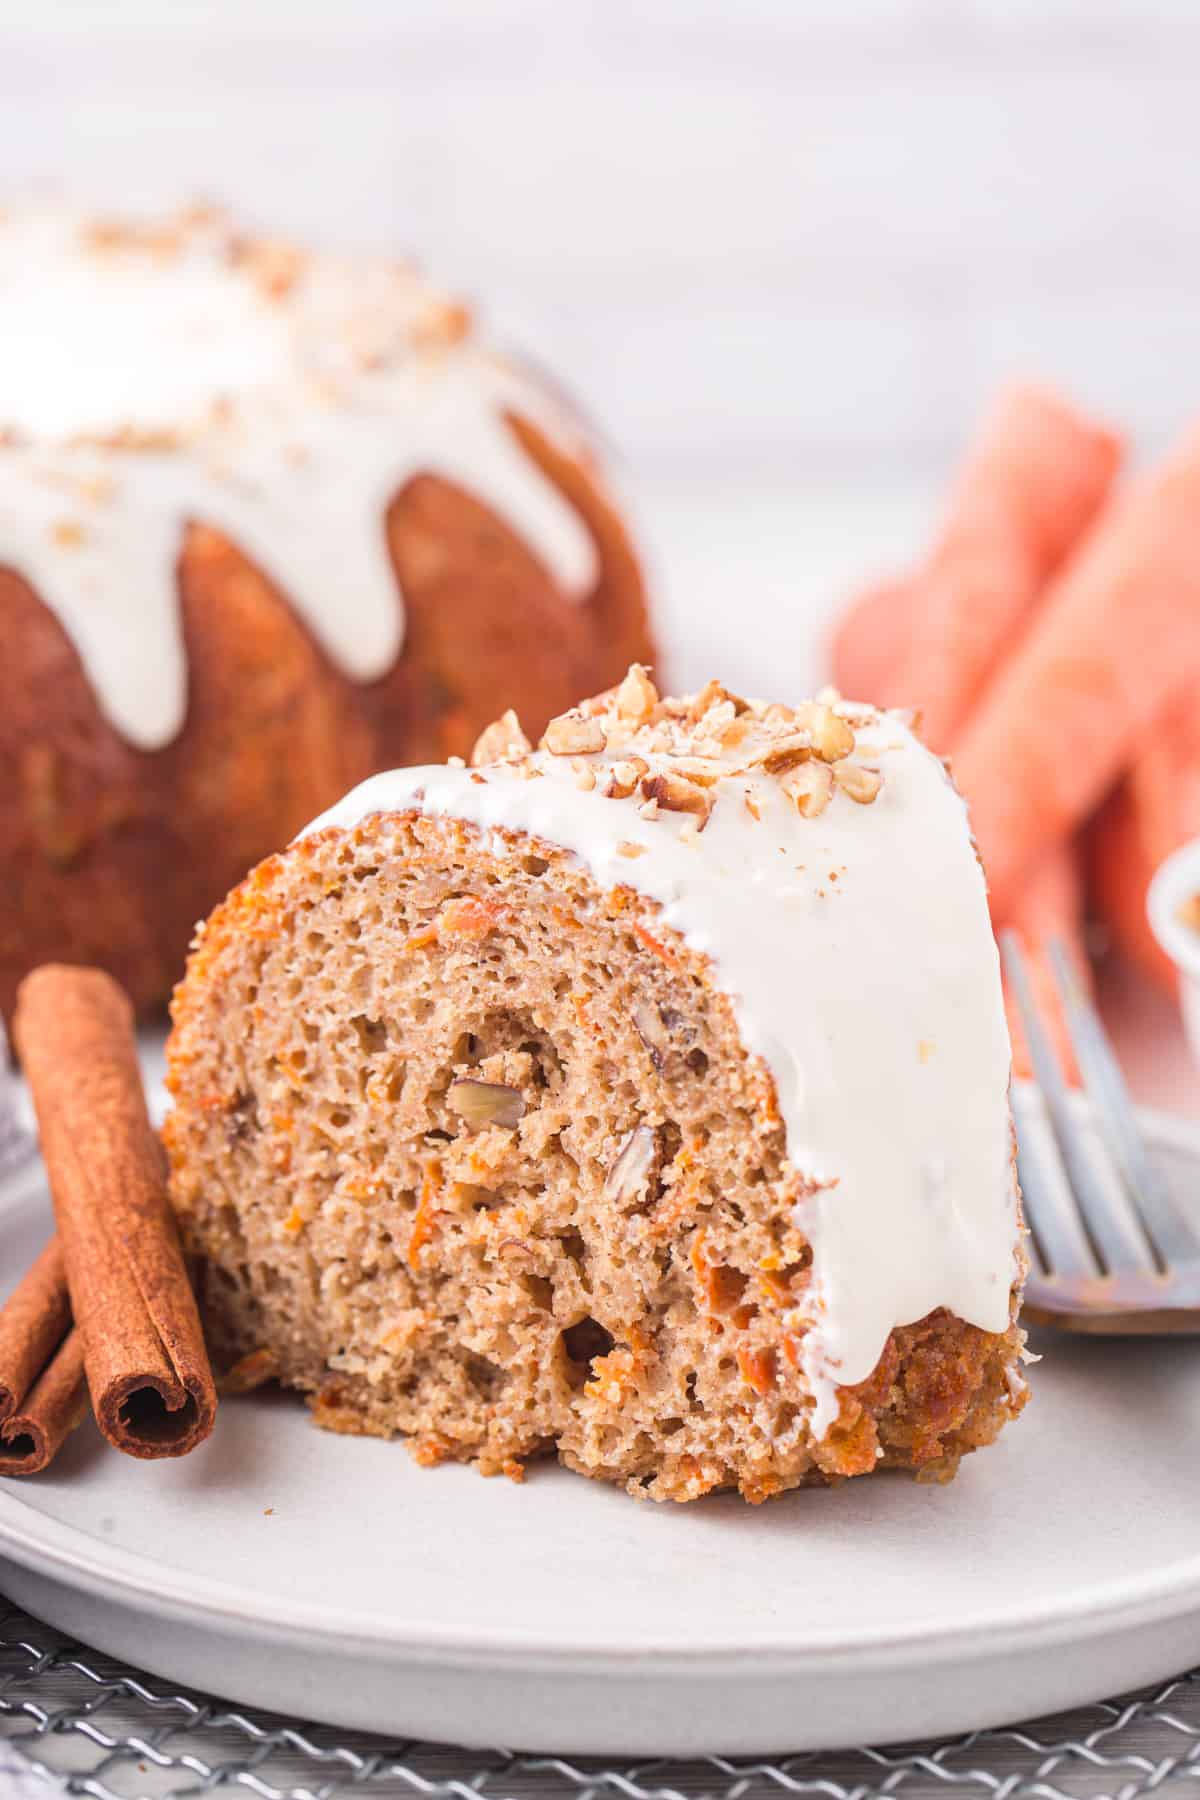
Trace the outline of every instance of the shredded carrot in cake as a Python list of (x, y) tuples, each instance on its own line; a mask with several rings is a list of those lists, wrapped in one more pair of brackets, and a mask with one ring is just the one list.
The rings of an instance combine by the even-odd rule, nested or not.
[[(726, 1265), (713, 1262), (707, 1250), (705, 1229), (702, 1225), (695, 1234), (691, 1252), (691, 1260), (707, 1304), (713, 1312), (726, 1313), (736, 1306), (744, 1290), (745, 1278), (740, 1272)], [(734, 1324), (739, 1323), (735, 1313)]]
[(788, 1305), (793, 1299), (792, 1289), (786, 1277), (777, 1271), (763, 1269), (759, 1276), (759, 1284), (767, 1298), (779, 1305)]
[(438, 922), (439, 932), (444, 937), (460, 937), (470, 939), (480, 939), (490, 934), (501, 916), (503, 909), (496, 903), (475, 897), (466, 897), (448, 902), (441, 911)]
[(441, 1438), (429, 1437), (415, 1443), (412, 1450), (413, 1459), (421, 1467), (432, 1468), (447, 1460), (451, 1453), (450, 1448)]
[(435, 1229), (434, 1203), (440, 1180), (440, 1166), (432, 1159), (425, 1170), (419, 1203), (415, 1215), (407, 1252), (408, 1265), (415, 1270), (420, 1267), (420, 1251), (432, 1237)]
[(637, 922), (634, 926), (634, 934), (642, 944), (671, 969), (679, 967), (679, 958), (675, 951), (667, 944), (656, 936), (641, 923)]
[(430, 948), (438, 942), (439, 934), (436, 926), (430, 926), (407, 935), (401, 948), (407, 953)]
[[(850, 1425), (836, 1424), (829, 1433), (827, 1443), (829, 1465), (836, 1473), (847, 1476), (869, 1473), (878, 1461), (879, 1442), (875, 1421), (872, 1415), (858, 1408), (858, 1415)], [(843, 1418), (846, 1413), (846, 1404), (843, 1400)]]
[(737, 1364), (744, 1380), (758, 1395), (767, 1395), (775, 1385), (775, 1354), (773, 1350), (752, 1351), (744, 1348), (736, 1352)]

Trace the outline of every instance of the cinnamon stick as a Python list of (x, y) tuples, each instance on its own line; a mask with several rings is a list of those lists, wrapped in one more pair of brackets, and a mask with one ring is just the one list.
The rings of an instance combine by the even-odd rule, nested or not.
[(73, 1327), (61, 1248), (56, 1238), (46, 1247), (0, 1313), (0, 1476), (38, 1473), (50, 1463), (66, 1437), (81, 1421), (88, 1407), (81, 1342)]
[(147, 1114), (134, 1042), (132, 1009), (118, 984), (100, 971), (50, 964), (28, 975), (19, 988), (13, 1036), (30, 1084), (56, 1214), (70, 1296), (95, 1416), (104, 1436), (118, 1449), (142, 1459), (185, 1454), (210, 1434), (215, 1417), (216, 1395), (198, 1316), (166, 1192), (164, 1159)]
[(88, 1410), (88, 1394), (80, 1332), (72, 1330), (20, 1409), (14, 1412), (0, 1427), (0, 1476), (38, 1474), (50, 1464), (68, 1435), (81, 1423)]
[(59, 1240), (52, 1238), (0, 1312), (0, 1423), (9, 1418), (20, 1406), (71, 1328), (71, 1310)]

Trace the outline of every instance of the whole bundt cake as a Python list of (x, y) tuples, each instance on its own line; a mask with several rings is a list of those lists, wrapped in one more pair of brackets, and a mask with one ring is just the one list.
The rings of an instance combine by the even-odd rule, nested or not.
[(440, 298), (406, 265), (314, 255), (237, 235), (219, 214), (199, 209), (163, 225), (105, 224), (56, 211), (0, 215), (0, 639), (6, 700), (0, 710), (0, 1011), (9, 1012), (21, 973), (47, 959), (94, 962), (112, 971), (143, 1010), (166, 997), (196, 919), (250, 865), (372, 768), (465, 752), (504, 692), (538, 725), (648, 652), (643, 583), (621, 516), (599, 478), (586, 432), (558, 393), (527, 369), (479, 345), (465, 310)]
[(1023, 1263), (1008, 1100), (1009, 1048), (984, 884), (963, 805), (943, 767), (898, 716), (823, 702), (794, 709), (743, 701), (714, 683), (694, 697), (661, 700), (640, 667), (615, 692), (553, 721), (533, 752), (512, 713), (484, 734), (472, 767), (420, 767), (374, 777), (248, 877), (202, 928), (174, 1003), (167, 1133), (172, 1199), (197, 1266), (208, 1333), (244, 1380), (271, 1374), (309, 1394), (319, 1422), (339, 1431), (408, 1435), (419, 1460), (469, 1459), (491, 1474), (553, 1451), (572, 1468), (665, 1500), (731, 1487), (751, 1498), (898, 1465), (943, 1478), (1020, 1410), (1025, 1394), (1016, 1314)]

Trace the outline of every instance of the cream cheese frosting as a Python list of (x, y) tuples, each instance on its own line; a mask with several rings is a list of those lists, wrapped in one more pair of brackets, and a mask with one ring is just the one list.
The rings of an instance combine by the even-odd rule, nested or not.
[(162, 229), (92, 225), (67, 212), (0, 216), (0, 562), (23, 575), (62, 622), (110, 721), (138, 748), (156, 749), (174, 738), (185, 717), (188, 684), (175, 573), (186, 523), (197, 520), (223, 531), (278, 586), (337, 666), (360, 682), (384, 675), (402, 649), (403, 611), (383, 526), (388, 503), (418, 473), (443, 476), (491, 507), (525, 540), (567, 597), (586, 596), (597, 576), (595, 548), (579, 516), (523, 450), (507, 420), (519, 415), (575, 455), (584, 451), (577, 424), (540, 382), (466, 336), (465, 320), (408, 268), (379, 260), (305, 257), (281, 246), (243, 243), (206, 213)]
[(602, 888), (627, 886), (660, 904), (662, 921), (709, 961), (714, 981), (730, 996), (745, 1044), (771, 1071), (798, 1187), (797, 1220), (813, 1249), (813, 1279), (803, 1306), (803, 1369), (816, 1401), (812, 1428), (820, 1437), (838, 1416), (838, 1388), (869, 1377), (892, 1329), (943, 1307), (988, 1332), (1006, 1330), (1019, 1266), (1019, 1227), (1009, 1108), (1010, 1051), (984, 882), (963, 802), (944, 769), (900, 716), (842, 704), (786, 709), (733, 701), (718, 690), (696, 723), (678, 722), (687, 702), (658, 704), (643, 720), (620, 717), (620, 698), (595, 719), (585, 712), (552, 723), (541, 749), (470, 769), (442, 765), (392, 771), (362, 783), (308, 829), (352, 829), (370, 816), (413, 809), (496, 833), (495, 854), (507, 854), (502, 830), (540, 837), (575, 854)]

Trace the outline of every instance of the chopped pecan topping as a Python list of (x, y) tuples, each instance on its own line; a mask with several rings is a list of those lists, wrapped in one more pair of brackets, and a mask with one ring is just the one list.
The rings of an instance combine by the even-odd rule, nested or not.
[(828, 805), (833, 793), (834, 780), (831, 768), (825, 762), (812, 760), (787, 772), (781, 779), (781, 785), (802, 817), (810, 818), (820, 815)]
[(749, 711), (749, 704), (743, 699), (729, 692), (719, 681), (712, 679), (693, 697), (688, 707), (686, 716), (695, 724), (701, 723), (717, 708), (731, 707), (736, 716)]
[(838, 761), (832, 767), (832, 774), (837, 786), (858, 804), (869, 804), (874, 802), (882, 786), (882, 777), (878, 770), (847, 761)]
[(616, 691), (615, 705), (618, 718), (639, 725), (649, 718), (659, 700), (658, 693), (644, 666), (639, 663), (633, 663)]
[(600, 719), (586, 717), (575, 708), (549, 721), (542, 741), (550, 754), (567, 756), (592, 754), (605, 749), (605, 732)]
[(726, 771), (719, 762), (703, 757), (680, 756), (674, 759), (673, 770), (684, 779), (702, 787), (713, 787)]
[(649, 765), (639, 755), (613, 763), (603, 791), (606, 797), (617, 798), (627, 798), (633, 793), (638, 784), (649, 771)]
[(738, 714), (731, 699), (725, 699), (710, 707), (696, 724), (696, 736), (698, 740), (713, 740), (724, 747), (730, 747), (745, 736), (749, 721), (746, 713)]
[(761, 724), (769, 730), (784, 728), (790, 730), (796, 728), (801, 722), (794, 710), (777, 702), (767, 706), (761, 713)]
[(781, 774), (810, 759), (814, 752), (813, 740), (807, 731), (792, 733), (769, 744), (767, 748), (752, 759), (750, 767), (760, 767), (770, 774)]
[(664, 810), (688, 813), (706, 823), (712, 809), (712, 795), (708, 790), (683, 777), (663, 773), (647, 775), (642, 781), (640, 790), (646, 802), (653, 801)]
[(826, 763), (834, 763), (850, 755), (855, 746), (855, 736), (852, 727), (835, 713), (830, 706), (817, 702), (801, 710), (801, 720), (810, 735), (814, 754)]
[(482, 731), (471, 752), (470, 763), (474, 767), (527, 754), (532, 748), (522, 729), (516, 713), (510, 708)]

